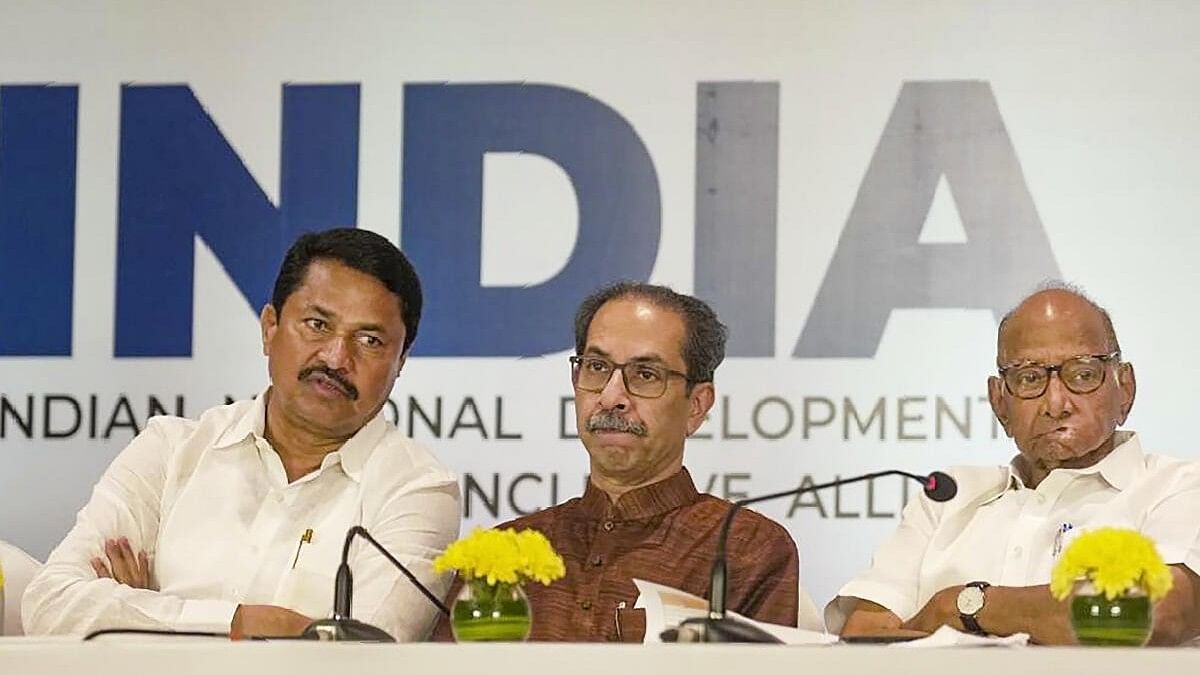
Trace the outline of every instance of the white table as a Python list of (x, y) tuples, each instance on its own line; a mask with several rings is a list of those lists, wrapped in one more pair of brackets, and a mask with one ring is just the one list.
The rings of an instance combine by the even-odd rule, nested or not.
[(170, 675), (213, 674), (228, 675), (278, 673), (290, 675), (370, 674), (525, 675), (548, 673), (567, 675), (629, 675), (635, 673), (706, 675), (712, 674), (771, 675), (918, 673), (925, 675), (1055, 675), (1086, 674), (1157, 675), (1164, 673), (1200, 673), (1200, 649), (1044, 648), (983, 648), (907, 649), (879, 646), (796, 647), (720, 645), (652, 645), (520, 644), (464, 645), (443, 644), (365, 645), (294, 642), (228, 642), (223, 640), (179, 639), (172, 641), (122, 637), (83, 643), (71, 639), (0, 638), (0, 672), (5, 675), (82, 674), (89, 675), (147, 673)]

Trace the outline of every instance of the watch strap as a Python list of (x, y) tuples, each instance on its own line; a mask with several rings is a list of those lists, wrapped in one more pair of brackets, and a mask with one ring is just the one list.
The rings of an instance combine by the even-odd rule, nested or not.
[(960, 619), (963, 625), (970, 633), (978, 635), (987, 635), (973, 615), (964, 614), (960, 613)]

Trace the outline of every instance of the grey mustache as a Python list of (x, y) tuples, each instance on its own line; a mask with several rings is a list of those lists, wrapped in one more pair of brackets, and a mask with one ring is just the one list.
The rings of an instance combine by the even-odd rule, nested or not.
[(611, 411), (601, 411), (592, 415), (587, 422), (586, 427), (589, 432), (606, 431), (625, 432), (644, 437), (648, 434), (645, 425), (631, 421)]

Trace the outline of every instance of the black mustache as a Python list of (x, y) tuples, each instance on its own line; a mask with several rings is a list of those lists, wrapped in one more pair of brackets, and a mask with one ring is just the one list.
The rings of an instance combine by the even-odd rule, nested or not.
[(303, 381), (308, 379), (314, 374), (319, 373), (336, 383), (351, 400), (357, 400), (359, 394), (356, 387), (335, 371), (323, 365), (316, 365), (304, 369), (299, 373), (298, 380)]
[(648, 430), (644, 424), (631, 421), (612, 411), (604, 410), (594, 414), (588, 419), (586, 427), (589, 432), (606, 431), (626, 432), (642, 437), (647, 436)]

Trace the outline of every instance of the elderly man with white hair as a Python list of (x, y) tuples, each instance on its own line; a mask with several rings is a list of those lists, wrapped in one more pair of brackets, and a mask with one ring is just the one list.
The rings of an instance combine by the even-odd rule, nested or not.
[(1008, 466), (961, 467), (952, 471), (960, 487), (957, 498), (941, 505), (919, 495), (906, 506), (898, 529), (877, 552), (870, 569), (844, 586), (826, 609), (827, 626), (843, 636), (923, 636), (944, 625), (979, 634), (1007, 635), (1022, 632), (1042, 644), (1073, 644), (1066, 603), (1054, 599), (1047, 588), (1053, 566), (1074, 533), (1103, 526), (1133, 528), (1154, 540), (1174, 579), (1173, 589), (1155, 605), (1152, 644), (1176, 644), (1200, 634), (1200, 465), (1144, 452), (1137, 433), (1117, 430), (1132, 409), (1136, 388), (1133, 364), (1124, 360), (1108, 313), (1071, 286), (1056, 284), (1031, 295), (1003, 319), (998, 330), (997, 373), (987, 381), (992, 410), (1019, 452)]

